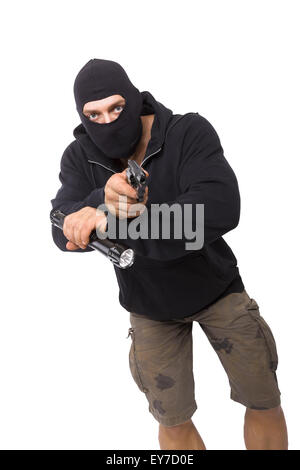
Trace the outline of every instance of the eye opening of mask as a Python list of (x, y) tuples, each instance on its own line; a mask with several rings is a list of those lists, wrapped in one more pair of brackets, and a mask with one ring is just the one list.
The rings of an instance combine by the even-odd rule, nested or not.
[[(120, 119), (124, 113), (127, 114), (128, 107), (128, 103), (127, 99), (124, 95), (120, 93), (115, 92), (113, 93), (112, 93), (108, 96), (116, 95), (120, 95), (125, 102), (124, 107), (122, 104), (123, 109), (119, 114), (119, 116), (115, 119), (108, 123), (100, 123), (89, 119), (89, 117), (84, 114), (83, 109), (85, 105), (86, 104), (83, 105), (81, 114), (82, 114), (83, 119), (90, 124), (94, 124), (103, 127), (101, 126), (105, 126), (105, 127), (113, 125), (114, 123), (118, 121), (118, 123)], [(115, 105), (115, 107), (120, 106), (122, 105)], [(92, 101), (96, 101), (98, 100), (94, 100)]]

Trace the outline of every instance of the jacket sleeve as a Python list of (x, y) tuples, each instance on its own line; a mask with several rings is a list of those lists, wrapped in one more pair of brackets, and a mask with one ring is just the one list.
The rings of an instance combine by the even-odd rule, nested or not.
[[(238, 184), (235, 174), (224, 156), (220, 140), (213, 126), (203, 117), (196, 113), (193, 120), (186, 132), (183, 141), (181, 162), (178, 168), (178, 181), (179, 195), (174, 201), (160, 201), (170, 207), (175, 203), (179, 204), (184, 214), (184, 204), (189, 204), (191, 211), (190, 223), (194, 232), (196, 229), (196, 204), (204, 204), (204, 238), (202, 247), (213, 242), (237, 226), (239, 222), (240, 212), (240, 197)], [(194, 240), (185, 236), (184, 228), (182, 223), (182, 238), (175, 238), (175, 219), (170, 216), (170, 239), (163, 238), (160, 227), (158, 239), (149, 239), (132, 245), (140, 255), (159, 260), (170, 260), (182, 257), (194, 251), (186, 249), (185, 244)], [(152, 208), (147, 204), (147, 220), (150, 234)]]
[[(80, 159), (71, 143), (63, 153), (61, 160), (59, 178), (61, 185), (54, 199), (51, 200), (52, 208), (49, 214), (58, 209), (67, 215), (77, 211), (87, 206), (93, 207), (97, 208), (100, 204), (104, 203), (105, 196), (104, 191), (104, 187), (93, 189), (84, 168), (82, 163), (80, 163)], [(67, 250), (66, 245), (68, 241), (61, 229), (52, 224), (52, 236), (55, 243), (61, 251), (76, 252), (87, 252), (94, 250), (88, 247), (85, 249), (71, 250)]]

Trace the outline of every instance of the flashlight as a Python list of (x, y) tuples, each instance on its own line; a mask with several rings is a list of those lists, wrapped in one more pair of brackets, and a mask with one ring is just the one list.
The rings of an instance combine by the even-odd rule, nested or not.
[[(122, 269), (126, 269), (133, 265), (135, 255), (132, 249), (120, 244), (115, 243), (108, 239), (99, 239), (95, 229), (90, 234), (88, 246), (93, 249), (100, 252), (106, 256), (114, 265)], [(64, 218), (67, 216), (59, 210), (56, 210), (50, 213), (50, 219), (53, 225), (63, 230)]]

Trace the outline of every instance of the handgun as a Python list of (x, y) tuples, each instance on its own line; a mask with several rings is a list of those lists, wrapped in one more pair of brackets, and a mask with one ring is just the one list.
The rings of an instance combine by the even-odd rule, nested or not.
[(137, 189), (138, 202), (142, 202), (144, 200), (144, 196), (147, 185), (147, 176), (146, 174), (136, 161), (132, 160), (128, 160), (128, 167), (126, 170), (127, 180), (130, 185), (134, 188)]

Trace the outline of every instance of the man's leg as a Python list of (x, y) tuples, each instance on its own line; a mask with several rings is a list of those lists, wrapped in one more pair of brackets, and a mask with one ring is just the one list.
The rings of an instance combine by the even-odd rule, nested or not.
[(198, 432), (191, 419), (186, 422), (175, 426), (165, 426), (159, 423), (159, 442), (161, 450), (206, 450), (206, 448), (201, 437)]
[(196, 449), (205, 447), (199, 438), (191, 421), (192, 416), (197, 408), (194, 393), (193, 360), (192, 329), (192, 322), (175, 320), (162, 322), (153, 320), (148, 317), (131, 312), (130, 317), (131, 327), (129, 331), (132, 341), (129, 353), (129, 364), (132, 376), (138, 387), (144, 393), (148, 403), (148, 410), (159, 423), (159, 440), (162, 449)]
[(246, 408), (244, 427), (244, 437), (247, 450), (288, 450), (288, 437), (285, 419), (283, 411), (280, 405), (277, 407), (265, 410), (257, 410)]
[(216, 352), (227, 374), (231, 388), (231, 399), (247, 407), (245, 419), (245, 441), (247, 449), (287, 449), (287, 433), (281, 404), (276, 372), (278, 363), (277, 349), (275, 339), (269, 326), (260, 314), (259, 307), (255, 299), (250, 298), (245, 290), (241, 293), (233, 293), (221, 299), (197, 315), (193, 319), (198, 321)]

